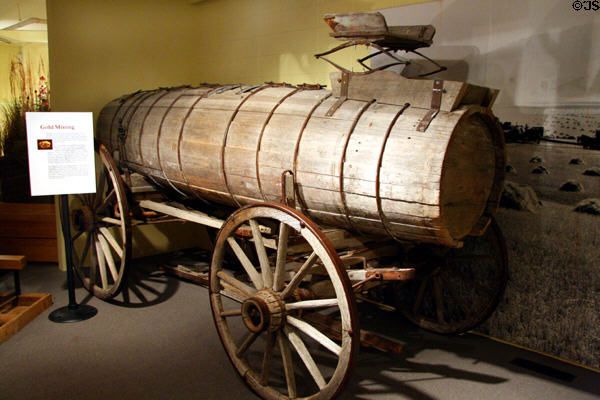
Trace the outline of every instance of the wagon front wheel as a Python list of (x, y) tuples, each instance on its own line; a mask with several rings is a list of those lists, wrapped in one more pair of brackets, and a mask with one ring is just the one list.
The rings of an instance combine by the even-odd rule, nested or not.
[(73, 251), (72, 255), (74, 268), (86, 289), (96, 297), (103, 299), (108, 299), (117, 295), (124, 285), (127, 265), (131, 252), (131, 219), (124, 185), (116, 163), (105, 146), (98, 144), (97, 149), (97, 162), (100, 166), (100, 170), (96, 177), (96, 193), (75, 195), (75, 202), (72, 213), (73, 235), (71, 239)]
[[(226, 220), (217, 237), (210, 270), (210, 300), (216, 327), (227, 354), (239, 374), (258, 395), (266, 399), (330, 399), (340, 392), (350, 372), (359, 344), (359, 327), (349, 281), (338, 255), (322, 232), (307, 218), (293, 209), (280, 204), (266, 203), (239, 209)], [(312, 249), (303, 256), (290, 257), (287, 253), (288, 244), (292, 240), (296, 243), (304, 240)], [(322, 296), (316, 296), (310, 285), (318, 284)]]

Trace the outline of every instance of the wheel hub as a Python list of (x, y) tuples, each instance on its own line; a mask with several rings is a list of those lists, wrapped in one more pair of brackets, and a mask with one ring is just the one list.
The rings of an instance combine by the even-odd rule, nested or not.
[(91, 232), (94, 230), (96, 223), (95, 215), (94, 214), (90, 207), (84, 205), (81, 209), (77, 210), (73, 213), (73, 220), (74, 224), (79, 230), (87, 232)]
[(244, 301), (241, 309), (243, 322), (250, 331), (257, 333), (267, 330), (271, 331), (275, 331), (281, 327), (284, 315), (284, 305), (279, 296), (271, 290), (261, 290), (252, 297)]

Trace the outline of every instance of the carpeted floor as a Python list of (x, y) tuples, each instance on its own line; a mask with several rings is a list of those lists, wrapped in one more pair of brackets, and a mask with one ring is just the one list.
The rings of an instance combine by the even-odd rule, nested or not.
[[(160, 263), (156, 258), (136, 261), (137, 267), (129, 290), (110, 303), (91, 298), (79, 287), (76, 292), (78, 301), (97, 307), (98, 313), (94, 318), (80, 323), (58, 324), (48, 321), (48, 313), (67, 304), (66, 277), (54, 265), (30, 264), (22, 273), (23, 292), (48, 292), (54, 296), (53, 306), (0, 346), (0, 400), (51, 399), (256, 399), (237, 375), (224, 352), (213, 324), (206, 289), (165, 275), (155, 267)], [(342, 395), (341, 399), (537, 399), (600, 399), (600, 374), (546, 357), (471, 334), (455, 337), (443, 337), (427, 333), (394, 318), (391, 314), (371, 308), (362, 309), (362, 326), (406, 342), (404, 353), (396, 356), (370, 350), (361, 350), (354, 373)], [(1, 278), (3, 286), (10, 284), (10, 276)]]

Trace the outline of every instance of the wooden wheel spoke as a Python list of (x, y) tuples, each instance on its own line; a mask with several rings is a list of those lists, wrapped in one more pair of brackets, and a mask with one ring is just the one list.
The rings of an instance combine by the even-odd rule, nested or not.
[(267, 332), (267, 339), (263, 359), (261, 377), (260, 382), (263, 386), (268, 384), (269, 377), (272, 360), (274, 345), (275, 344), (276, 332)]
[(312, 309), (333, 307), (337, 307), (339, 304), (338, 298), (332, 298), (330, 299), (326, 299), (308, 300), (291, 303), (286, 303), (286, 310), (305, 309)]
[(289, 226), (283, 222), (280, 222), (279, 231), (279, 243), (278, 241), (276, 260), (275, 273), (273, 286), (273, 290), (277, 292), (281, 291), (284, 285), (285, 274), (286, 270), (286, 262), (288, 242), (289, 232)]
[(241, 357), (245, 352), (252, 344), (258, 337), (260, 334), (260, 332), (250, 332), (236, 351), (236, 356)]
[(256, 290), (223, 271), (218, 271), (217, 275), (220, 279), (239, 291), (247, 298), (251, 297), (256, 291)]
[[(76, 266), (78, 266), (83, 267), (83, 263), (84, 263), (87, 256), (87, 254), (89, 250), (91, 241), (90, 242), (91, 235), (89, 232), (85, 237), (85, 243), (83, 249), (82, 248), (81, 258), (79, 258), (76, 251), (71, 252), (75, 258), (74, 260), (73, 260)], [(83, 230), (82, 233), (84, 232)], [(73, 242), (75, 241), (74, 239)]]
[(227, 241), (236, 256), (242, 265), (256, 289), (260, 290), (264, 288), (263, 281), (260, 275), (254, 266), (238, 243), (234, 237), (231, 236), (227, 238)]
[(107, 263), (110, 272), (114, 282), (118, 282), (119, 275), (113, 258), (112, 253), (106, 240), (103, 235), (99, 234), (98, 239)]
[(109, 205), (109, 203), (113, 197), (116, 193), (114, 187), (109, 193), (96, 208), (96, 212), (100, 213), (101, 212)]
[(417, 314), (417, 313), (420, 308), (423, 301), (426, 287), (429, 280), (429, 276), (427, 276), (420, 282), (415, 302), (414, 301), (413, 306), (412, 310), (413, 314)]
[(85, 194), (84, 195), (85, 200), (86, 198), (87, 204), (90, 208), (92, 208), (94, 201), (94, 194), (87, 193)]
[(71, 237), (71, 242), (73, 243), (86, 231), (81, 230)]
[(111, 225), (122, 226), (122, 222), (120, 219), (116, 219), (111, 217), (104, 217), (99, 220)]
[(278, 342), (282, 359), (284, 371), (286, 380), (288, 395), (290, 399), (297, 397), (295, 378), (294, 371), (293, 362), (290, 349), (289, 343), (287, 338), (282, 331), (279, 331), (277, 337)]
[(288, 315), (286, 318), (286, 322), (303, 332), (324, 347), (337, 356), (339, 356), (341, 352), (341, 347), (320, 331), (316, 328), (308, 323), (304, 321)]
[(101, 201), (103, 193), (104, 192), (107, 180), (107, 174), (103, 171), (100, 175), (100, 179), (98, 183), (95, 198), (94, 198), (92, 203), (93, 207), (93, 209), (97, 209)]
[(300, 336), (293, 330), (286, 326), (284, 327), (284, 331), (288, 339), (300, 357), (319, 389), (323, 389), (325, 387), (326, 383), (324, 378), (316, 363), (310, 353)]
[(224, 310), (220, 312), (220, 316), (224, 318), (234, 316), (241, 316), (242, 314), (241, 310), (239, 307), (238, 309)]
[(87, 203), (87, 199), (81, 194), (75, 194), (74, 197), (77, 198), (82, 205), (88, 205)]
[(286, 286), (281, 295), (282, 299), (284, 299), (288, 297), (294, 293), (294, 291), (302, 281), (306, 275), (318, 259), (317, 253), (313, 251), (311, 254), (298, 271), (294, 276), (288, 285)]
[(490, 290), (490, 289), (482, 285), (478, 282), (472, 278), (468, 277), (461, 271), (459, 269), (452, 265), (450, 265), (451, 268), (456, 276), (475, 288), (484, 293), (489, 297), (494, 297), (494, 295)]
[(454, 286), (449, 280), (444, 277), (440, 278), (444, 281), (444, 287), (446, 287), (452, 298), (458, 305), (464, 314), (466, 318), (470, 318), (471, 311), (470, 308), (465, 301), (463, 297), (459, 295)]
[(84, 263), (88, 253), (91, 248), (90, 263), (89, 278), (91, 286), (95, 285), (96, 279), (96, 275), (98, 264), (97, 259), (94, 254), (94, 248), (92, 243), (94, 240), (93, 236), (90, 232), (87, 239), (88, 241), (86, 244), (86, 248), (82, 257), (82, 263)]
[(270, 266), (267, 255), (262, 234), (261, 234), (258, 222), (254, 219), (248, 220), (252, 230), (253, 239), (259, 261), (263, 280), (263, 284), (265, 288), (271, 288), (273, 285), (273, 273)]
[(439, 280), (439, 277), (435, 276), (437, 277), (433, 277), (433, 288), (435, 300), (436, 308), (436, 313), (439, 324), (444, 324), (445, 319), (444, 318), (444, 305), (442, 291)]
[(100, 227), (99, 230), (101, 234), (106, 240), (110, 245), (119, 257), (122, 258), (123, 256), (123, 250), (114, 237), (111, 233), (109, 229), (105, 227)]
[(103, 289), (106, 289), (108, 285), (106, 267), (105, 257), (101, 246), (98, 237), (94, 237), (94, 241), (96, 253), (96, 257), (101, 278), (101, 284)]

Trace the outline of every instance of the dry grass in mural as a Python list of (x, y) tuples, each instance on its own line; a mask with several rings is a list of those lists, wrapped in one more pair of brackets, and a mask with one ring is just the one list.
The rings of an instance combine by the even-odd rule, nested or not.
[(497, 217), (506, 238), (510, 267), (510, 277), (504, 298), (497, 310), (488, 321), (478, 328), (482, 332), (594, 367), (600, 368), (600, 216), (577, 213), (573, 207), (544, 200), (544, 205), (538, 213), (502, 209)]

